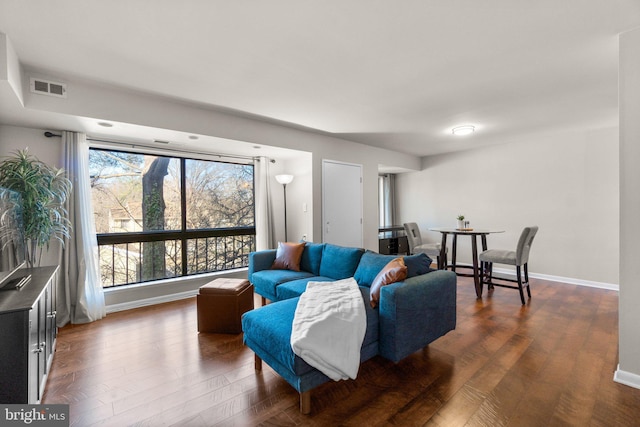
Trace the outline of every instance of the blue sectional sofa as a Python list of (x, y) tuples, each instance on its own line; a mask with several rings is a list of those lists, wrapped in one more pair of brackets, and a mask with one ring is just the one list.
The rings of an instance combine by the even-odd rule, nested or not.
[(256, 353), (256, 369), (260, 371), (263, 360), (296, 389), (300, 394), (300, 408), (303, 413), (310, 412), (310, 390), (330, 379), (293, 353), (290, 343), (293, 319), (298, 299), (309, 281), (332, 281), (354, 277), (359, 286), (366, 306), (367, 328), (361, 350), (361, 363), (378, 354), (394, 362), (399, 361), (455, 328), (456, 322), (456, 276), (454, 272), (429, 269), (431, 260), (424, 254), (403, 257), (408, 269), (408, 279), (382, 287), (378, 306), (374, 309), (370, 305), (370, 287), (376, 276), (386, 264), (398, 256), (384, 255), (357, 248), (342, 247), (330, 244), (306, 243), (300, 260), (300, 271), (271, 269), (276, 256), (276, 249), (250, 253), (248, 277), (256, 292), (271, 303), (244, 314), (242, 321), (245, 344)]

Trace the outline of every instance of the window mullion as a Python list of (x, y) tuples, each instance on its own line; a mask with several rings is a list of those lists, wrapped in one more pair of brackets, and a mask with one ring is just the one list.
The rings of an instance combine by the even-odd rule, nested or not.
[(187, 252), (188, 250), (186, 234), (187, 228), (187, 211), (186, 168), (186, 159), (182, 158), (180, 160), (181, 199), (181, 231), (182, 235), (181, 240), (182, 273), (185, 277), (188, 273), (188, 265), (187, 267), (188, 259)]

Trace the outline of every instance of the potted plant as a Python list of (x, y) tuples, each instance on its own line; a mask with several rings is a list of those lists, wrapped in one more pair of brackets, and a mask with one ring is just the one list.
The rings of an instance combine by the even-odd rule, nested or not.
[(464, 222), (465, 216), (463, 215), (458, 215), (457, 218), (457, 229), (461, 230), (465, 228)]
[(39, 266), (44, 247), (48, 249), (52, 238), (57, 239), (64, 245), (63, 238), (68, 237), (71, 227), (64, 204), (72, 189), (72, 182), (67, 178), (64, 170), (47, 165), (28, 153), (28, 149), (16, 151), (13, 156), (6, 157), (0, 163), (0, 186), (18, 192), (22, 200), (22, 206), (26, 259), (29, 267)]

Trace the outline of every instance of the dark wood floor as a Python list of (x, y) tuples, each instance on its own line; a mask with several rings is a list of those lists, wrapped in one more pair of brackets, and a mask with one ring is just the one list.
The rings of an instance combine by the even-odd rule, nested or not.
[(631, 426), (640, 424), (640, 391), (612, 382), (617, 363), (617, 318), (618, 296), (616, 292), (532, 279), (533, 300), (521, 307), (517, 291), (499, 288), (477, 301), (470, 280), (459, 277), (457, 329), (396, 365), (378, 356), (362, 365), (357, 380), (328, 383), (313, 391), (310, 416), (299, 414), (297, 392), (265, 365), (262, 374), (253, 371), (253, 353), (242, 345), (241, 335), (197, 334), (195, 298), (117, 313), (93, 324), (68, 326), (60, 330), (57, 348), (43, 403), (70, 403), (71, 425), (142, 426), (279, 425), (335, 425), (540, 426)]

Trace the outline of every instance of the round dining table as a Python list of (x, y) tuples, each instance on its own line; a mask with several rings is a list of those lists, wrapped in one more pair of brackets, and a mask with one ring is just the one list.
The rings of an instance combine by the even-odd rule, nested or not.
[[(483, 290), (480, 275), (478, 256), (477, 237), (480, 236), (481, 238), (482, 251), (487, 250), (487, 234), (504, 233), (504, 230), (492, 229), (477, 229), (469, 228), (465, 229), (449, 228), (443, 228), (437, 227), (428, 230), (442, 233), (442, 239), (440, 257), (441, 260), (445, 260), (447, 246), (447, 237), (450, 233), (453, 236), (452, 241), (452, 252), (451, 263), (444, 266), (444, 269), (451, 268), (452, 271), (461, 276), (473, 277), (477, 297), (481, 298)], [(460, 264), (456, 264), (457, 238), (460, 235), (466, 235), (471, 237), (472, 257), (472, 265)], [(474, 274), (465, 274), (455, 270), (458, 268), (471, 268)]]

